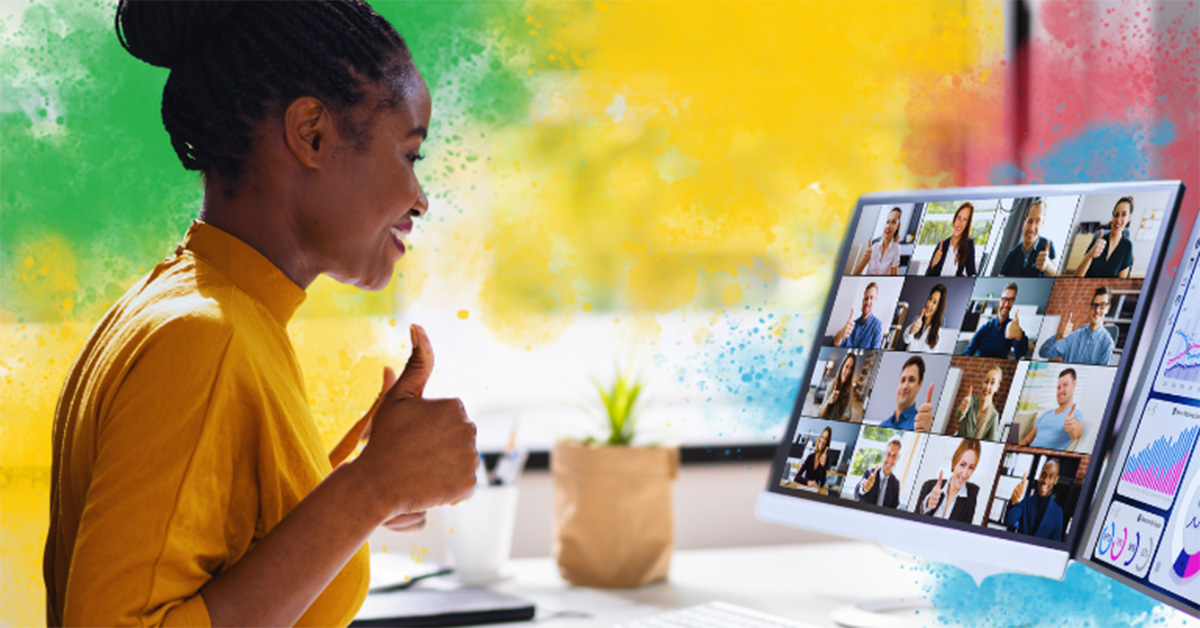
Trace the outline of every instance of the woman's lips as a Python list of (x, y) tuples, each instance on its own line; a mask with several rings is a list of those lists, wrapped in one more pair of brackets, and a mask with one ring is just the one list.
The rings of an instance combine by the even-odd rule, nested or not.
[(411, 230), (411, 225), (409, 225), (407, 230), (394, 226), (390, 228), (389, 233), (394, 243), (402, 254), (406, 251), (403, 241), (403, 236)]

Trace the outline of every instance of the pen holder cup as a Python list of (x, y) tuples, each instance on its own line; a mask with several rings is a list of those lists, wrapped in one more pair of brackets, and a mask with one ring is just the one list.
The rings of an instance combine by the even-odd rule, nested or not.
[(444, 537), (450, 563), (454, 568), (457, 579), (464, 584), (485, 584), (508, 577), (518, 498), (518, 485), (501, 485), (477, 488), (473, 496), (466, 501), (444, 509)]

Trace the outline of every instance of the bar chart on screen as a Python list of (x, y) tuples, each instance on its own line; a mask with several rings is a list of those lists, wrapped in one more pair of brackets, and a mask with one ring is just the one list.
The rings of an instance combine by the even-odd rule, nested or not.
[(1154, 400), (1147, 405), (1147, 416), (1143, 419), (1121, 474), (1117, 492), (1121, 495), (1163, 510), (1169, 509), (1174, 500), (1200, 430), (1200, 409)]

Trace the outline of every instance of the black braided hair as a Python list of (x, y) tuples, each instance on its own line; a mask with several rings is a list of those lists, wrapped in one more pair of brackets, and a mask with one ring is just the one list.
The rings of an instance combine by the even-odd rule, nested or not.
[[(346, 112), (365, 101), (368, 86), (385, 88), (375, 108), (395, 107), (402, 99), (404, 86), (414, 71), (410, 51), (395, 29), (362, 0), (343, 0), (291, 2), (259, 1), (162, 2), (146, 0), (120, 0), (114, 20), (119, 41), (132, 55), (148, 63), (171, 70), (163, 91), (162, 119), (173, 146), (185, 169), (216, 174), (235, 184), (244, 172), (244, 159), (252, 147), (255, 128), (271, 111), (280, 111), (296, 98), (307, 95), (319, 98), (336, 113)], [(339, 116), (338, 131), (362, 150), (371, 138), (350, 116)]]

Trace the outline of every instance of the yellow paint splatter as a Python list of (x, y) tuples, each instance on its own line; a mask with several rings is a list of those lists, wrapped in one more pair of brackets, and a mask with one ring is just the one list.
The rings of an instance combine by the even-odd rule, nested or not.
[(741, 300), (743, 293), (741, 286), (735, 283), (731, 283), (724, 288), (721, 293), (721, 301), (727, 307), (735, 305)]
[(460, 309), (457, 313), (457, 317), (461, 320), (467, 320), (469, 317), (469, 311), (466, 309)]

